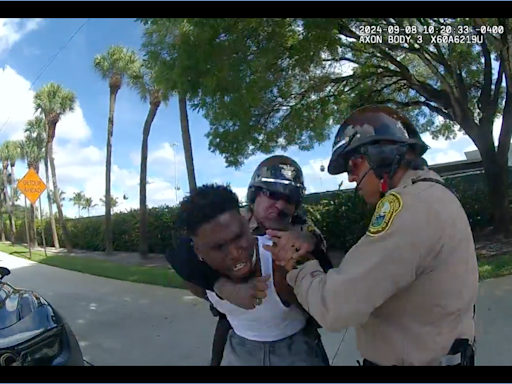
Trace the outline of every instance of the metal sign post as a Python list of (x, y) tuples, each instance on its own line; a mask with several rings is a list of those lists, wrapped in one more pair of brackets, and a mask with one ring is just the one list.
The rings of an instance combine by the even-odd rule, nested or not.
[[(33, 168), (29, 168), (28, 172), (18, 181), (17, 186), (19, 190), (25, 197), (25, 222), (27, 235), (27, 239), (30, 257), (32, 259), (32, 254), (31, 245), (28, 227), (27, 208), (27, 198), (34, 207), (35, 204), (40, 197), (42, 193), (46, 190), (46, 186), (35, 170)], [(43, 232), (43, 243), (45, 242), (44, 237), (44, 229)], [(45, 250), (45, 257), (46, 255), (46, 246), (44, 246)], [(40, 213), (41, 215), (41, 208)]]
[(26, 235), (29, 251), (29, 258), (32, 259), (32, 254), (31, 243), (30, 239), (28, 222), (27, 213), (28, 210), (27, 205), (27, 199), (25, 196), (24, 200), (25, 206), (25, 221)]
[(42, 215), (42, 206), (41, 199), (37, 199), (39, 200), (39, 216), (41, 229), (42, 239), (45, 256), (46, 257), (47, 257), (47, 253), (45, 236), (43, 220)]

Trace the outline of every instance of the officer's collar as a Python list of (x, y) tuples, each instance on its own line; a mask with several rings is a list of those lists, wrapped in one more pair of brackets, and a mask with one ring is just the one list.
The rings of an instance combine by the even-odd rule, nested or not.
[(442, 178), (437, 174), (426, 167), (420, 170), (408, 170), (404, 175), (398, 184), (397, 188), (403, 188), (408, 187), (414, 184), (412, 180), (426, 178), (434, 179), (438, 179), (442, 182)]

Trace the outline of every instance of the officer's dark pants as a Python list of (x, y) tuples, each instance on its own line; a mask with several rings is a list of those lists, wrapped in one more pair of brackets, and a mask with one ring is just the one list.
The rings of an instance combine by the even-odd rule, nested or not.
[(224, 314), (220, 313), (219, 312), (218, 321), (215, 329), (212, 348), (211, 366), (220, 366), (223, 356), (224, 350), (226, 345), (229, 332), (232, 328), (231, 325)]

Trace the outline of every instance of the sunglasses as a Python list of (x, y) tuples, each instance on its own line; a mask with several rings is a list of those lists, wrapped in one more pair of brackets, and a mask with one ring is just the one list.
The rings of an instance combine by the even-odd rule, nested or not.
[(293, 197), (286, 194), (272, 191), (266, 189), (262, 189), (261, 192), (263, 195), (274, 201), (277, 201), (282, 200), (289, 204), (294, 205), (298, 203), (297, 199)]
[(355, 173), (359, 167), (360, 166), (360, 162), (359, 160), (363, 159), (363, 156), (361, 155), (355, 155), (349, 159), (347, 166), (347, 172), (349, 175)]

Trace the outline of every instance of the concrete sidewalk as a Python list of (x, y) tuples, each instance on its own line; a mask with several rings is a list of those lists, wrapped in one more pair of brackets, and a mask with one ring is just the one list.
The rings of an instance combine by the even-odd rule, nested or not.
[[(43, 265), (5, 254), (0, 252), (0, 265), (11, 269), (12, 274), (5, 279), (16, 286), (32, 289), (40, 293), (56, 307), (68, 321), (78, 337), (86, 359), (95, 365), (207, 365), (210, 357), (211, 343), (216, 320), (212, 316), (205, 302), (190, 295), (187, 291), (107, 279)], [(477, 365), (512, 365), (512, 276), (481, 283), (477, 311), (477, 334), (478, 340)], [(327, 352), (334, 365), (357, 366), (358, 353), (356, 349), (354, 331), (350, 329), (339, 333), (321, 331)]]

